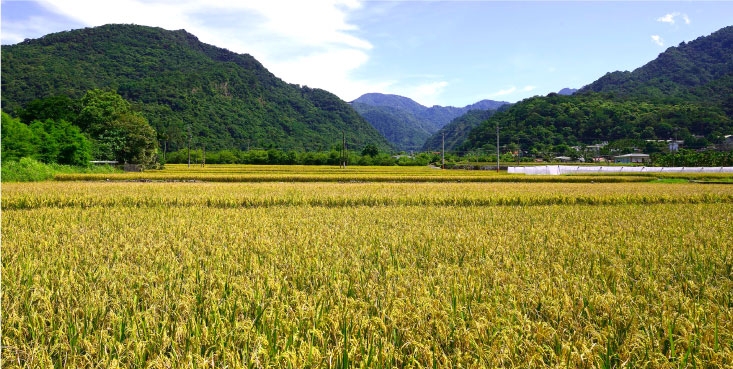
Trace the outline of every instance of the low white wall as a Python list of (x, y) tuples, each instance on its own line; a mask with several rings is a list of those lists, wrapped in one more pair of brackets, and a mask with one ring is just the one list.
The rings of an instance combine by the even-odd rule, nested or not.
[(557, 165), (547, 165), (543, 166), (530, 166), (508, 167), (508, 174), (546, 175), (576, 174), (609, 173), (626, 173), (667, 172), (694, 173), (692, 172), (717, 173), (733, 173), (733, 167), (667, 167), (611, 166), (579, 166)]

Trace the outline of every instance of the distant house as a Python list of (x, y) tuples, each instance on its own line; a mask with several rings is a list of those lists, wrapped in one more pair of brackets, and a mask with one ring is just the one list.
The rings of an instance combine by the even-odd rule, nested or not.
[(554, 157), (555, 162), (556, 161), (563, 162), (568, 162), (572, 160), (572, 158), (567, 156), (556, 156), (558, 157)]
[(618, 156), (614, 156), (615, 162), (618, 163), (646, 163), (650, 160), (648, 154), (636, 153), (627, 154)]
[(725, 135), (724, 138), (725, 138), (724, 142), (720, 145), (720, 150), (726, 151), (733, 150), (733, 135)]
[(608, 145), (608, 142), (602, 142), (604, 143), (590, 145), (586, 146), (586, 149), (591, 152), (597, 155), (598, 155), (603, 148)]

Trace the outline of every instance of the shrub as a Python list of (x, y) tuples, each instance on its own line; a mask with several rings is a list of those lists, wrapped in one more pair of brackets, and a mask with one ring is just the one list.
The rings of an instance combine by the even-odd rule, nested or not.
[(0, 177), (3, 182), (28, 182), (49, 180), (53, 178), (55, 172), (52, 166), (47, 164), (44, 164), (32, 158), (25, 157), (17, 161), (3, 161)]

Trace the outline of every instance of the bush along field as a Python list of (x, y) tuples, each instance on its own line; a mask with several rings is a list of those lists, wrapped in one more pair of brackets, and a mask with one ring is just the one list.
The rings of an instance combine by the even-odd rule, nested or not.
[(2, 341), (3, 367), (229, 367), (276, 368), (355, 367), (558, 367), (584, 368), (645, 367), (724, 367), (733, 361), (733, 227), (733, 186), (682, 183), (219, 183), (47, 182), (27, 184), (3, 184)]
[(108, 165), (98, 166), (78, 166), (58, 164), (49, 164), (43, 163), (31, 158), (25, 157), (18, 160), (10, 160), (2, 162), (0, 178), (2, 178), (2, 182), (33, 182), (53, 180), (58, 175), (99, 175), (103, 176), (118, 173), (122, 174), (120, 170)]

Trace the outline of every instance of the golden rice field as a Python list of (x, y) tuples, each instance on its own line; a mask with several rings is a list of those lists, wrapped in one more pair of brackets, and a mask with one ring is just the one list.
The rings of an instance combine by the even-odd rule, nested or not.
[(509, 174), (505, 171), (499, 173), (489, 170), (441, 170), (437, 168), (427, 167), (376, 166), (372, 167), (352, 166), (345, 168), (333, 166), (289, 166), (267, 165), (205, 165), (167, 164), (164, 170), (150, 170), (143, 173), (95, 173), (57, 174), (54, 178), (58, 181), (154, 181), (183, 182), (197, 181), (214, 182), (401, 182), (412, 183), (435, 182), (473, 182), (482, 183), (505, 182), (537, 182), (590, 183), (647, 182), (658, 179), (679, 178), (690, 180), (719, 181), (733, 184), (733, 175), (729, 173), (692, 172), (684, 173), (666, 173), (642, 172), (565, 175), (560, 176)]
[[(166, 165), (165, 170), (154, 170), (141, 173), (91, 174), (57, 174), (56, 179), (62, 181), (96, 180), (127, 181), (143, 180), (150, 181), (195, 181), (218, 182), (388, 182), (407, 182), (412, 183), (458, 181), (462, 182), (533, 181), (545, 182), (552, 181), (561, 181), (590, 182), (589, 176), (573, 176), (573, 177), (509, 175), (505, 171), (500, 174), (494, 171), (480, 170), (442, 170), (438, 168), (422, 167), (375, 166), (371, 167), (352, 166), (345, 168), (333, 166), (288, 166), (266, 165), (211, 165), (203, 166), (179, 164)], [(624, 181), (649, 181), (651, 177), (626, 175), (622, 178), (618, 176), (594, 176), (595, 181), (615, 182)]]
[(685, 183), (535, 183), (314, 181), (310, 182), (54, 182), (2, 185), (2, 368), (333, 368), (514, 367), (545, 368), (725, 368), (733, 362), (733, 186)]

